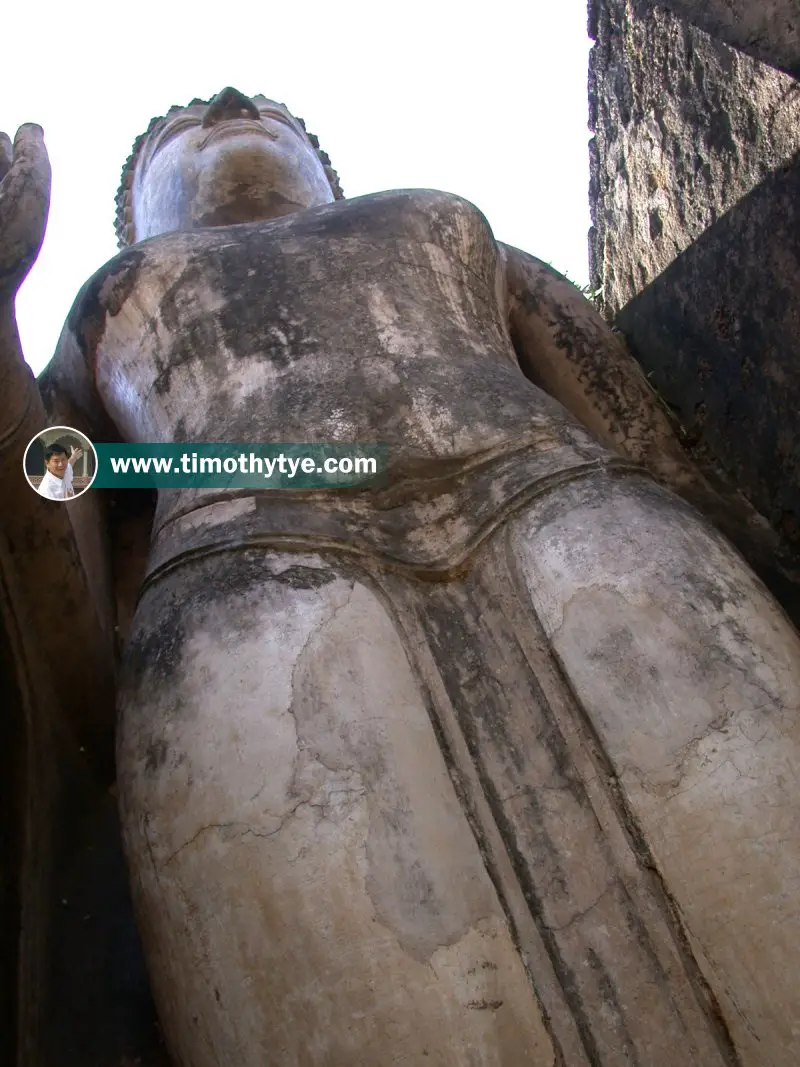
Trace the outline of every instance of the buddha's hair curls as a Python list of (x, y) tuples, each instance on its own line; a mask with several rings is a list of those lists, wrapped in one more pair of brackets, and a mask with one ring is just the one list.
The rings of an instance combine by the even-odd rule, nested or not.
[[(116, 205), (115, 226), (119, 247), (124, 248), (134, 243), (134, 232), (132, 210), (132, 183), (139, 156), (145, 144), (152, 134), (175, 113), (199, 105), (208, 106), (212, 101), (196, 98), (186, 105), (176, 105), (170, 108), (164, 116), (152, 119), (146, 131), (135, 140), (131, 153), (122, 170), (121, 181), (115, 200)], [(332, 168), (330, 158), (320, 147), (318, 138), (306, 130), (305, 122), (293, 115), (302, 128), (322, 163), (335, 199), (343, 199), (344, 195), (337, 172)]]

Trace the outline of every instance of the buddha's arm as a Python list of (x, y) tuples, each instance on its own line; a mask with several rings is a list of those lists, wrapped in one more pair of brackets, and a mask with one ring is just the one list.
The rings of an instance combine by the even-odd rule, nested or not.
[[(96, 610), (104, 630), (113, 631), (116, 649), (124, 641), (143, 577), (149, 548), (155, 495), (152, 490), (102, 490), (85, 493), (69, 505), (74, 531), (84, 560)], [(79, 294), (61, 335), (55, 356), (38, 381), (51, 425), (70, 425), (84, 433), (93, 442), (112, 442), (121, 440), (118, 429), (106, 411), (90, 369), (94, 361), (98, 335), (91, 312), (87, 310), (86, 294), (91, 291), (95, 279), (90, 279)]]
[(678, 431), (620, 335), (616, 334), (575, 286), (547, 264), (515, 248), (501, 244), (506, 269), (509, 330), (523, 374), (559, 402), (598, 439), (614, 450), (646, 466), (659, 481), (688, 500), (730, 538), (773, 591), (783, 590), (786, 582), (782, 550), (775, 533), (720, 472), (696, 465), (680, 443)]
[(14, 315), (14, 296), (41, 248), (49, 196), (49, 167), (38, 127), (24, 127), (16, 137), (12, 162), (7, 140), (0, 140), (0, 378), (0, 496), (3, 527), (21, 596), (10, 608), (23, 618), (50, 667), (56, 693), (88, 755), (105, 762), (113, 723), (113, 628), (98, 595), (100, 584), (92, 570), (103, 565), (85, 556), (93, 522), (99, 521), (81, 504), (85, 497), (63, 505), (39, 497), (24, 478), (23, 457), (29, 440), (53, 423), (33, 375), (24, 360)]
[(501, 246), (506, 262), (508, 294), (509, 328), (522, 370), (526, 377), (560, 402), (601, 441), (618, 452), (649, 467), (651, 471), (677, 490), (699, 477), (682, 448), (668, 416), (621, 337), (614, 332), (590, 303), (571, 282), (545, 263), (510, 246)]

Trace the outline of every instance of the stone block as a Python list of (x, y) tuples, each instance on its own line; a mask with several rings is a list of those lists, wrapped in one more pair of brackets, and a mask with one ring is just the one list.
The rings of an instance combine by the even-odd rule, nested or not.
[(590, 241), (592, 287), (601, 291), (601, 307), (609, 319), (643, 289), (712, 224), (800, 148), (800, 87), (792, 78), (729, 47), (664, 10), (641, 11), (635, 0), (590, 0), (590, 32), (596, 42), (590, 58), (591, 179), (590, 194), (593, 224)]
[[(684, 18), (712, 36), (750, 55), (757, 60), (770, 64), (796, 77), (800, 77), (800, 2), (796, 0), (659, 0), (659, 5)], [(643, 6), (652, 7), (651, 0), (643, 0)]]
[(699, 459), (717, 465), (781, 536), (789, 566), (800, 577), (800, 272), (800, 157), (798, 153), (716, 222), (617, 315), (617, 324), (627, 337), (645, 373), (685, 429), (690, 450)]

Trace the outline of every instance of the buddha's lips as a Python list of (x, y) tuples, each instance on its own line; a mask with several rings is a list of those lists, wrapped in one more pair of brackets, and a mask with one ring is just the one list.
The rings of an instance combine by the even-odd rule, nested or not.
[(271, 140), (277, 140), (277, 135), (261, 123), (256, 121), (245, 119), (234, 119), (223, 121), (215, 125), (209, 133), (201, 143), (200, 149), (204, 148), (213, 141), (222, 137), (256, 133), (264, 136)]

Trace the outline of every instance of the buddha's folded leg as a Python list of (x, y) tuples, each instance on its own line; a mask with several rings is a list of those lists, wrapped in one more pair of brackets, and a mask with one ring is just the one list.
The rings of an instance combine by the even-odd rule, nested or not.
[(800, 1061), (800, 639), (785, 616), (735, 551), (690, 509), (646, 479), (596, 475), (545, 496), (510, 523), (510, 544), (520, 577), (592, 731), (607, 755), (631, 832), (649, 854), (674, 904), (694, 955), (719, 1004), (742, 1063), (755, 1067), (791, 1067)]
[(534, 994), (442, 755), (421, 693), (396, 630), (379, 598), (362, 583), (318, 559), (260, 552), (215, 557), (178, 567), (144, 593), (128, 643), (122, 688), (118, 758), (122, 816), (139, 922), (159, 1012), (171, 1050), (181, 1067), (343, 1067), (423, 1064), (482, 1067), (549, 1067), (554, 1057)]

